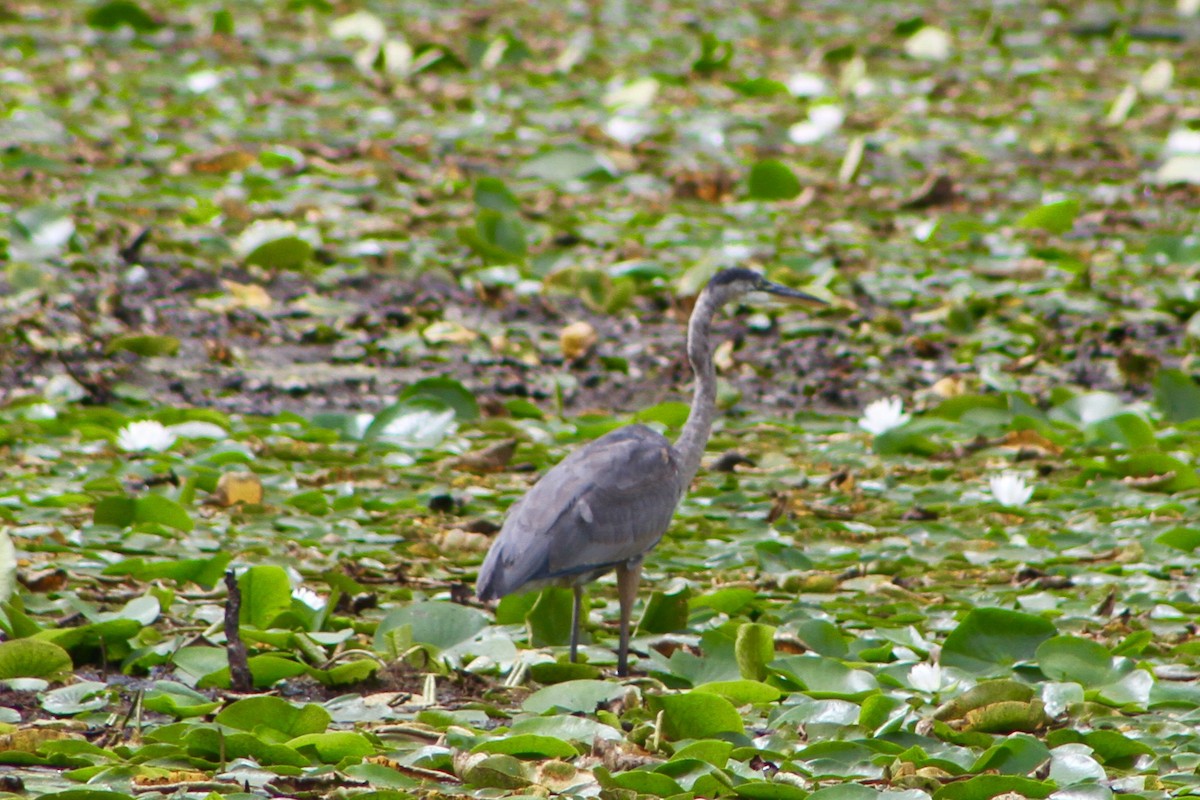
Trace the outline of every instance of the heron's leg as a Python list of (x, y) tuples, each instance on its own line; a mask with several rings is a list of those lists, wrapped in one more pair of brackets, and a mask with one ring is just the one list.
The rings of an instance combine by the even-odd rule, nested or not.
[(633, 607), (637, 594), (642, 568), (641, 558), (619, 565), (616, 570), (620, 608), (620, 635), (618, 655), (618, 675), (623, 677), (628, 674), (628, 654), (630, 634), (630, 624)]
[(583, 588), (581, 584), (573, 586), (574, 601), (573, 605), (572, 630), (570, 644), (570, 660), (573, 664), (577, 659), (577, 652), (580, 635), (581, 615), (583, 596)]

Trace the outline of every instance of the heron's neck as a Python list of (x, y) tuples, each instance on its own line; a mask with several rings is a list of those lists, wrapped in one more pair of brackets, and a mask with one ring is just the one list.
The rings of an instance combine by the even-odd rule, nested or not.
[(716, 377), (713, 364), (710, 337), (711, 320), (718, 309), (716, 301), (709, 292), (702, 292), (690, 317), (687, 340), (688, 357), (695, 376), (693, 400), (689, 415), (675, 446), (681, 460), (681, 489), (685, 491), (698, 470), (710, 434), (716, 407)]

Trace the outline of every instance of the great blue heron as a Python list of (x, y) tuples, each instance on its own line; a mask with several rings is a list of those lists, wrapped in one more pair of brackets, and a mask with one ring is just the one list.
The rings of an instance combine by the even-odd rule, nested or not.
[(700, 294), (689, 321), (686, 352), (696, 377), (692, 407), (679, 439), (674, 445), (653, 429), (639, 423), (612, 431), (575, 451), (545, 474), (522, 498), (513, 505), (477, 576), (477, 595), (481, 601), (553, 585), (572, 587), (574, 597), (570, 658), (576, 661), (584, 585), (615, 568), (620, 606), (618, 675), (627, 675), (630, 620), (640, 578), (643, 558), (662, 538), (684, 493), (698, 470), (714, 419), (717, 387), (709, 332), (714, 314), (727, 303), (755, 290), (820, 303), (817, 297), (768, 281), (749, 269), (737, 268), (718, 271)]

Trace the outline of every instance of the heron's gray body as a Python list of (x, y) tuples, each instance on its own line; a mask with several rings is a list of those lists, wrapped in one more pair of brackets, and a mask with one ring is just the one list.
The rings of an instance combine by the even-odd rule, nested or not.
[(477, 596), (485, 602), (514, 592), (554, 585), (572, 586), (575, 597), (570, 659), (575, 659), (579, 635), (583, 585), (615, 568), (621, 609), (618, 674), (626, 675), (630, 620), (644, 555), (661, 540), (681, 499), (699, 467), (715, 414), (716, 384), (709, 333), (713, 315), (726, 303), (755, 290), (814, 301), (814, 297), (765, 280), (748, 269), (728, 269), (717, 273), (698, 297), (688, 325), (687, 354), (696, 377), (691, 411), (675, 445), (645, 425), (632, 425), (609, 433), (574, 452), (543, 476), (511, 509), (477, 576)]
[(667, 528), (685, 489), (678, 455), (668, 439), (645, 425), (634, 425), (615, 430), (575, 451), (549, 471), (511, 508), (501, 531), (478, 576), (477, 593), (481, 601), (501, 597), (518, 589), (529, 590), (551, 585), (573, 585), (587, 583), (655, 547)]

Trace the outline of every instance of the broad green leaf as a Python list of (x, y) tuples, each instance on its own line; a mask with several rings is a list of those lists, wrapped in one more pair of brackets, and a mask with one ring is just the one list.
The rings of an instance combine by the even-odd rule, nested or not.
[(1167, 419), (1173, 422), (1186, 422), (1200, 417), (1200, 387), (1191, 376), (1177, 369), (1163, 369), (1156, 374), (1154, 384), (1156, 404)]
[(933, 793), (933, 800), (989, 800), (999, 795), (1011, 793), (1039, 800), (1048, 796), (1058, 787), (1054, 782), (1040, 781), (1021, 776), (1001, 775), (979, 775), (963, 781), (944, 784)]
[(552, 758), (569, 759), (579, 755), (579, 751), (573, 746), (559, 738), (551, 736), (528, 734), (518, 734), (483, 742), (472, 748), (471, 752), (502, 753), (523, 758), (544, 759)]
[(206, 696), (182, 684), (171, 681), (156, 681), (153, 687), (145, 695), (143, 701), (146, 709), (178, 718), (193, 717), (207, 715), (221, 706), (220, 702), (211, 700)]
[(750, 198), (758, 200), (789, 200), (799, 195), (802, 188), (800, 181), (788, 166), (776, 160), (766, 160), (755, 164), (751, 169), (748, 179), (748, 191)]
[(1132, 450), (1141, 448), (1154, 449), (1158, 446), (1152, 426), (1141, 417), (1132, 413), (1122, 413), (1099, 421), (1093, 427), (1095, 434), (1103, 441), (1119, 445)]
[(686, 629), (689, 611), (688, 602), (691, 595), (691, 590), (687, 583), (678, 583), (670, 593), (659, 591), (652, 592), (642, 615), (637, 624), (637, 632), (642, 633), (656, 633), (661, 634), (679, 631)]
[(235, 242), (234, 249), (248, 265), (256, 265), (271, 269), (293, 270), (304, 266), (312, 257), (319, 240), (315, 232), (310, 229), (300, 227), (291, 221), (271, 220), (259, 220), (250, 225)]
[(767, 665), (774, 659), (774, 627), (759, 623), (745, 623), (738, 628), (735, 644), (735, 652), (739, 669), (743, 678), (753, 681), (761, 681), (767, 677)]
[(769, 667), (778, 676), (796, 681), (807, 695), (816, 698), (860, 699), (880, 688), (878, 682), (872, 674), (864, 670), (853, 669), (836, 659), (807, 655), (803, 656), (788, 656), (777, 658)]
[(744, 725), (740, 715), (732, 703), (719, 695), (707, 692), (694, 691), (686, 693), (647, 697), (650, 708), (663, 711), (663, 732), (669, 740), (707, 738), (732, 733), (744, 733)]
[(460, 776), (467, 785), (484, 789), (516, 790), (529, 785), (532, 781), (530, 771), (520, 760), (505, 754), (491, 754), (469, 761), (465, 768), (460, 772)]
[(1064, 199), (1039, 206), (1026, 213), (1018, 222), (1019, 227), (1034, 229), (1041, 229), (1053, 234), (1062, 234), (1070, 231), (1080, 210), (1080, 202), (1075, 199)]
[(639, 796), (646, 795), (665, 798), (684, 794), (683, 787), (669, 776), (646, 769), (635, 769), (613, 774), (603, 767), (599, 767), (594, 770), (597, 780), (601, 787), (608, 790), (617, 789), (634, 792)]
[(848, 782), (820, 788), (808, 797), (820, 800), (878, 800), (879, 795), (874, 789), (859, 783)]
[(105, 683), (94, 681), (81, 681), (45, 693), (41, 698), (42, 708), (49, 713), (61, 716), (74, 715), (89, 711), (95, 711), (107, 707), (113, 699)]
[(360, 759), (375, 755), (376, 748), (367, 737), (359, 733), (347, 731), (332, 731), (326, 732), (303, 734), (285, 742), (288, 746), (302, 753), (311, 753), (320, 763), (335, 764), (345, 759)]
[(432, 645), (440, 650), (444, 650), (471, 639), (488, 625), (488, 619), (482, 612), (462, 605), (438, 601), (425, 601), (398, 607), (389, 612), (380, 623), (376, 631), (376, 648), (380, 649), (382, 638), (388, 630), (406, 625), (411, 625), (413, 642)]
[(285, 570), (281, 567), (273, 565), (260, 565), (251, 568), (238, 577), (238, 584), (241, 594), (241, 607), (239, 613), (239, 623), (264, 630), (270, 628), (281, 614), (292, 607), (291, 582)]
[(1111, 670), (1112, 658), (1107, 648), (1094, 640), (1068, 635), (1061, 635), (1046, 640), (1037, 647), (1036, 654), (1038, 665), (1045, 674), (1055, 680), (1076, 682), (1086, 686), (1100, 685), (1108, 681)]
[(518, 171), (518, 176), (536, 178), (549, 183), (565, 183), (601, 175), (607, 176), (611, 174), (610, 168), (591, 151), (573, 148), (564, 148), (539, 155), (524, 164)]
[(487, 208), (497, 212), (506, 213), (518, 213), (521, 205), (513, 194), (503, 182), (496, 178), (484, 176), (476, 180), (474, 188), (474, 203), (481, 208)]
[(624, 688), (618, 684), (595, 680), (575, 680), (544, 687), (526, 698), (522, 705), (523, 710), (532, 714), (541, 714), (551, 711), (571, 713), (593, 713), (599, 704), (608, 702), (624, 694)]
[(120, 351), (127, 351), (143, 357), (158, 356), (175, 356), (180, 348), (180, 341), (176, 338), (171, 336), (149, 335), (125, 335), (112, 338), (105, 349), (105, 353), (110, 355)]
[(1178, 492), (1200, 487), (1200, 476), (1193, 467), (1170, 455), (1159, 452), (1142, 452), (1132, 454), (1116, 462), (1114, 466), (1121, 476), (1145, 479), (1140, 485), (1143, 489), (1164, 492)]
[(1200, 528), (1175, 527), (1164, 532), (1155, 538), (1153, 542), (1185, 552), (1194, 552), (1200, 545)]
[(232, 556), (225, 551), (208, 558), (155, 561), (147, 561), (141, 557), (126, 559), (112, 564), (103, 570), (104, 575), (127, 576), (140, 581), (169, 580), (178, 583), (192, 582), (204, 588), (211, 588), (221, 579)]
[(525, 259), (527, 248), (526, 236), (524, 226), (515, 214), (498, 212), (490, 208), (482, 208), (477, 212), (474, 226), (460, 229), (459, 234), (461, 240), (470, 247), (489, 264), (519, 264)]
[(138, 33), (151, 33), (162, 27), (162, 23), (158, 21), (139, 5), (131, 0), (111, 0), (94, 7), (87, 12), (86, 21), (90, 27), (111, 31), (126, 26)]
[(1056, 633), (1054, 625), (1043, 618), (1021, 612), (998, 608), (979, 608), (971, 610), (947, 637), (942, 650), (941, 665), (956, 667), (975, 673), (992, 673), (1004, 670), (1016, 663), (1034, 658), (1037, 646)]
[(0, 680), (19, 678), (41, 678), (51, 681), (61, 680), (69, 674), (73, 666), (71, 658), (67, 651), (59, 646), (50, 642), (28, 639), (18, 639), (0, 643)]
[(736, 680), (734, 681), (715, 681), (701, 684), (694, 689), (698, 692), (709, 692), (721, 695), (739, 706), (750, 703), (773, 702), (783, 697), (782, 691), (775, 687), (757, 680)]
[(681, 747), (673, 753), (670, 760), (694, 759), (706, 762), (719, 769), (726, 766), (734, 745), (727, 741), (712, 739), (699, 739)]
[(473, 394), (460, 382), (451, 378), (435, 377), (423, 379), (409, 385), (399, 394), (398, 399), (401, 402), (416, 398), (431, 397), (438, 399), (448, 407), (454, 410), (456, 419), (463, 421), (472, 421), (479, 418), (479, 407)]
[(252, 696), (236, 701), (218, 713), (214, 719), (217, 723), (241, 730), (270, 732), (289, 739), (308, 734), (324, 733), (332, 720), (327, 711), (315, 704), (296, 705), (280, 697), (268, 696)]
[(737, 796), (743, 800), (805, 800), (810, 796), (808, 792), (801, 788), (788, 783), (776, 781), (764, 781), (754, 780), (740, 783), (733, 788)]
[(148, 494), (136, 499), (134, 509), (134, 521), (141, 523), (157, 523), (186, 533), (192, 531), (194, 527), (194, 522), (184, 507), (178, 503), (164, 496), (156, 494)]
[(529, 610), (524, 620), (528, 627), (530, 644), (534, 647), (539, 647), (569, 644), (572, 633), (574, 595), (571, 589), (559, 587), (548, 587), (536, 595), (536, 601)]

